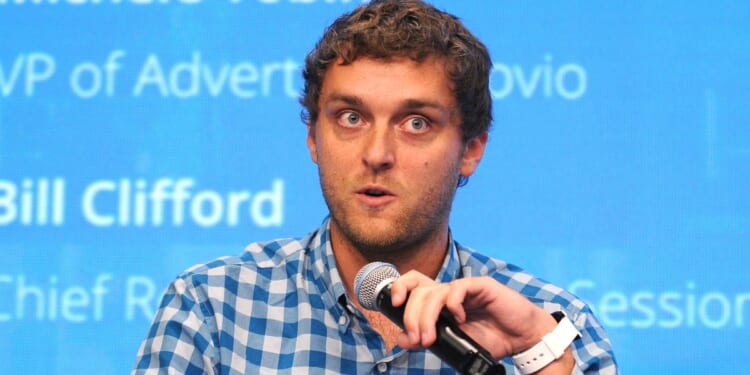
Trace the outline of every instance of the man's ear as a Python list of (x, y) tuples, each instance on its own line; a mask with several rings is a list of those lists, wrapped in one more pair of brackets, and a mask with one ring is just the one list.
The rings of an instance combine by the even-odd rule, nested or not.
[(468, 177), (472, 175), (478, 166), (483, 155), (488, 138), (488, 132), (486, 131), (467, 141), (464, 152), (461, 168), (461, 176)]
[(318, 160), (317, 155), (317, 146), (315, 140), (315, 127), (309, 123), (305, 126), (307, 127), (307, 132), (306, 143), (309, 150), (312, 161), (317, 164)]

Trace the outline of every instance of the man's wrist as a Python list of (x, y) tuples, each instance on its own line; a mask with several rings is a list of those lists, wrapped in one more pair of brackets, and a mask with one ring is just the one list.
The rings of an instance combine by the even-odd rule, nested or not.
[(516, 368), (523, 374), (531, 374), (540, 370), (564, 355), (566, 350), (570, 345), (578, 336), (578, 330), (568, 318), (561, 312), (556, 312), (551, 315), (557, 322), (557, 326), (550, 332), (543, 336), (539, 342), (530, 348), (520, 353), (513, 355), (512, 359)]

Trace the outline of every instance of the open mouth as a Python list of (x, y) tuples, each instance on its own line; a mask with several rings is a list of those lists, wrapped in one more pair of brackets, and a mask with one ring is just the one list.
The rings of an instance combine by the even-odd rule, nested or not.
[(377, 189), (366, 189), (363, 193), (368, 196), (375, 197), (379, 197), (387, 195), (387, 193), (381, 190)]
[(374, 185), (365, 186), (361, 188), (357, 193), (364, 197), (374, 199), (388, 197), (395, 195), (387, 189), (377, 185), (373, 184)]

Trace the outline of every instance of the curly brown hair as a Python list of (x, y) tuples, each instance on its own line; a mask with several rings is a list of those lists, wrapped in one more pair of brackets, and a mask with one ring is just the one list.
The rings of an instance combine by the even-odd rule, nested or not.
[(489, 87), (489, 74), (492, 62), (484, 44), (468, 31), (458, 18), (421, 1), (415, 0), (373, 0), (340, 17), (329, 26), (313, 50), (307, 55), (303, 75), (305, 81), (304, 90), (299, 102), (303, 105), (302, 118), (306, 124), (315, 125), (319, 114), (318, 102), (325, 74), (330, 64), (338, 61), (346, 66), (360, 57), (387, 59), (398, 57), (407, 57), (419, 62), (429, 57), (443, 58), (462, 117), (462, 133), (464, 142), (488, 130), (492, 121), (492, 103)]

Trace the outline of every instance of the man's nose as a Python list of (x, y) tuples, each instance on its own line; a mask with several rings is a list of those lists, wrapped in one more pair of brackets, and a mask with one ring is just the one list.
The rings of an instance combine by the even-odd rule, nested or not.
[(395, 137), (394, 130), (387, 126), (374, 126), (366, 136), (363, 155), (363, 162), (368, 168), (372, 169), (375, 173), (391, 168), (395, 160)]

